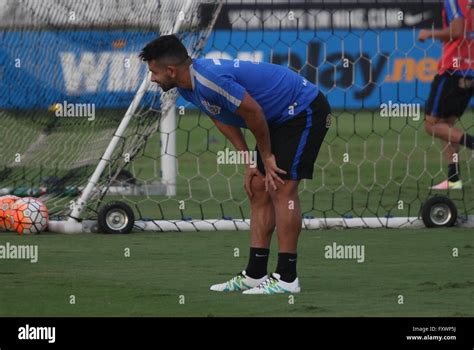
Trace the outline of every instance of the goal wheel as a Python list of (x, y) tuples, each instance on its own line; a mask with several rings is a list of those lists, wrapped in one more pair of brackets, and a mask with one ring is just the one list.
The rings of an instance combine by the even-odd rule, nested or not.
[(426, 227), (430, 228), (443, 227), (449, 227), (454, 225), (457, 219), (457, 209), (454, 203), (448, 198), (444, 196), (436, 196), (431, 198), (425, 202), (422, 208), (422, 219)]
[(134, 213), (130, 206), (123, 202), (118, 201), (114, 201), (106, 204), (99, 212), (98, 217), (98, 222), (99, 232), (112, 233), (130, 233), (134, 225), (135, 219)]

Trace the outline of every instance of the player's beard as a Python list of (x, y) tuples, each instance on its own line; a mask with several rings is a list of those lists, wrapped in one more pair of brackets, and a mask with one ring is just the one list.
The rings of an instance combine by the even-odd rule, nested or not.
[(166, 85), (160, 85), (161, 89), (165, 92), (166, 92), (173, 88), (175, 86), (171, 86), (170, 84)]
[(160, 88), (165, 92), (166, 92), (175, 87), (175, 84), (174, 84), (170, 82), (166, 82), (168, 83), (159, 84)]

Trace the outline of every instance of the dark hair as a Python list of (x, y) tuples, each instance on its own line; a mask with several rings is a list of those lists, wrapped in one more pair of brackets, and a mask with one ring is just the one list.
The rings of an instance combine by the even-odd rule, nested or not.
[(183, 62), (189, 57), (185, 46), (181, 42), (175, 35), (164, 35), (148, 43), (142, 50), (139, 56), (142, 60), (147, 62), (153, 60), (170, 59), (174, 61), (178, 64)]

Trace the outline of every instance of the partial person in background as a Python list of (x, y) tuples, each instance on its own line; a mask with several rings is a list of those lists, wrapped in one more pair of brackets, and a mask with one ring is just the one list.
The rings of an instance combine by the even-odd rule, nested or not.
[(472, 37), (473, 23), (473, 11), (469, 0), (445, 0), (442, 13), (443, 29), (424, 29), (420, 31), (418, 40), (422, 42), (427, 39), (432, 38), (443, 42), (442, 56), (438, 64), (438, 72), (432, 83), (430, 93), (425, 109), (425, 128), (426, 132), (440, 139), (444, 146), (443, 151), (448, 164), (448, 178), (431, 188), (437, 190), (462, 189), (458, 156), (460, 145), (472, 149), (474, 148), (474, 136), (461, 129), (454, 127), (457, 119), (461, 117), (466, 109), (473, 93), (474, 63), (474, 49)]

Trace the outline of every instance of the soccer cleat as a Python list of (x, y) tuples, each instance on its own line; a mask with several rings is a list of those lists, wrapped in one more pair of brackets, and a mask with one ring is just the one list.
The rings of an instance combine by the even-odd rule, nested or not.
[(280, 274), (274, 273), (265, 280), (265, 281), (254, 288), (244, 291), (243, 294), (264, 294), (268, 295), (271, 294), (294, 293), (300, 293), (301, 289), (298, 278), (296, 278), (293, 282), (289, 283), (285, 282), (280, 279)]
[(244, 270), (229, 281), (219, 284), (212, 285), (209, 290), (221, 292), (244, 291), (255, 287), (259, 285), (263, 282), (269, 277), (265, 276), (259, 279), (255, 279), (250, 277), (246, 275), (246, 271)]
[(454, 190), (462, 189), (463, 185), (462, 184), (462, 180), (459, 180), (454, 182), (447, 180), (444, 181), (434, 186), (430, 187), (430, 189), (439, 190), (449, 190), (447, 189)]

